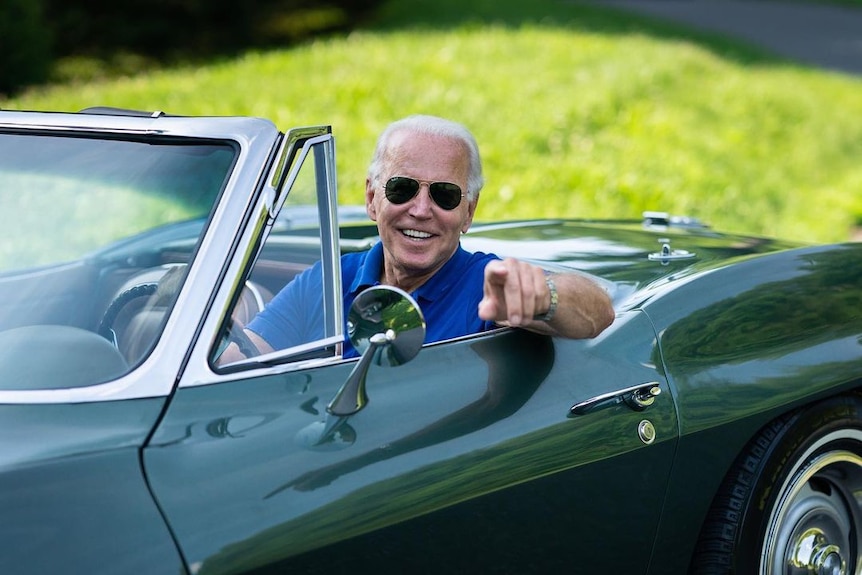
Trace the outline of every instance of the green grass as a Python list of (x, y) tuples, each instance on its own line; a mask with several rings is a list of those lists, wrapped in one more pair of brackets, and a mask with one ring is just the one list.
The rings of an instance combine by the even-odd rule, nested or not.
[(269, 118), (282, 128), (326, 122), (332, 125), (338, 142), (340, 203), (361, 203), (366, 168), (377, 133), (390, 121), (414, 112), (433, 113), (462, 121), (474, 131), (482, 147), (487, 183), (476, 217), (481, 220), (530, 217), (639, 217), (642, 210), (663, 210), (700, 217), (717, 229), (812, 241), (843, 240), (862, 216), (862, 82), (858, 78), (806, 68), (712, 36), (600, 8), (548, 0), (418, 0), (410, 2), (390, 1), (374, 26), (343, 37), (325, 38), (295, 48), (258, 52), (196, 68), (157, 70), (130, 77), (34, 90), (0, 104), (1, 108), (71, 110), (98, 105), (164, 110), (176, 114), (255, 115)]
[[(60, 261), (76, 259), (109, 243), (146, 230), (151, 222), (174, 222), (189, 219), (200, 214), (186, 206), (151, 195), (141, 195), (137, 190), (108, 185), (89, 184), (88, 198), (98, 203), (98, 209), (79, 201), (80, 184), (67, 183), (55, 177), (44, 177), (28, 175), (0, 174), (0, 205), (8, 212), (0, 212), (0, 227), (6, 240), (0, 246), (0, 270), (31, 267), (38, 265), (55, 264)], [(79, 222), (98, 217), (100, 225), (87, 228), (86, 235)], [(39, 194), (17, 194), (15, 190), (39, 190)], [(130, 222), (140, 223), (144, 227), (140, 229), (129, 228)], [(110, 213), (113, 217), (103, 218), (104, 213)], [(8, 214), (15, 214), (15, 218), (3, 217)]]

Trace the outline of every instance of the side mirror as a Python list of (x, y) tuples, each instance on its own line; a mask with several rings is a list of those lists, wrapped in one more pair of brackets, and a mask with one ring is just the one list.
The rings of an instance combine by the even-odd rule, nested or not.
[(374, 286), (362, 292), (354, 301), (348, 314), (347, 331), (352, 344), (362, 357), (344, 384), (327, 407), (327, 412), (333, 416), (347, 417), (360, 411), (368, 402), (365, 380), (369, 368), (372, 363), (383, 366), (399, 366), (411, 360), (418, 354), (424, 341), (426, 328), (424, 317), (417, 303), (409, 294), (392, 286)]

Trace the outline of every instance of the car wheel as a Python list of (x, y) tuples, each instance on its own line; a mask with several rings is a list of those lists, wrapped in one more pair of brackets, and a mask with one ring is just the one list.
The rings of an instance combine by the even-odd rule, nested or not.
[(698, 575), (735, 574), (777, 575), (784, 574), (847, 575), (862, 572), (860, 553), (862, 546), (862, 397), (851, 395), (833, 398), (793, 413), (771, 423), (750, 442), (727, 476), (714, 502), (704, 526), (690, 572)]

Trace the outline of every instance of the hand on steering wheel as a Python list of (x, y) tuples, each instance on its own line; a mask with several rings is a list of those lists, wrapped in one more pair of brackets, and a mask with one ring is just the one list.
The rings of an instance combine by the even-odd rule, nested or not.
[(214, 363), (222, 365), (261, 355), (260, 351), (245, 331), (241, 323), (231, 317), (228, 322), (223, 334), (221, 342), (214, 355)]

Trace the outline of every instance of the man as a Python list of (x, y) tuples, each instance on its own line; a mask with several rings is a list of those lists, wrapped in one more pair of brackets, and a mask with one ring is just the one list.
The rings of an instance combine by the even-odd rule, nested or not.
[[(365, 202), (369, 218), (377, 223), (380, 242), (367, 252), (348, 254), (342, 257), (344, 305), (347, 309), (359, 292), (373, 284), (393, 285), (413, 295), (422, 309), (427, 323), (426, 343), (484, 331), (498, 325), (515, 326), (542, 333), (571, 338), (593, 338), (613, 322), (614, 312), (606, 291), (588, 278), (575, 274), (548, 274), (540, 267), (511, 258), (501, 259), (491, 254), (466, 252), (460, 245), (460, 235), (469, 231), (484, 181), (477, 142), (463, 125), (437, 117), (417, 115), (394, 122), (380, 135), (366, 180)], [(295, 339), (302, 331), (304, 321), (309, 302), (320, 297), (321, 273), (317, 265), (286, 286), (247, 327), (246, 334), (262, 354), (301, 342)], [(234, 349), (229, 349), (222, 361), (235, 361)], [(357, 354), (346, 341), (344, 356)]]

